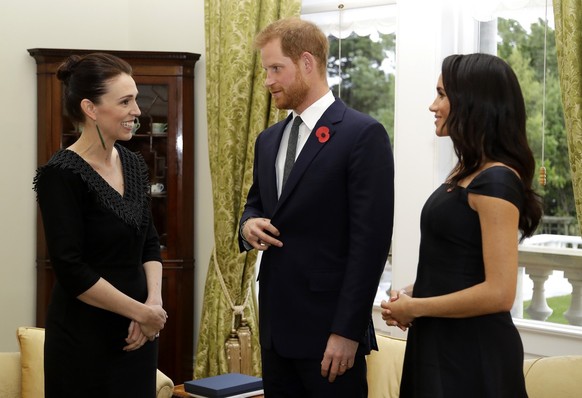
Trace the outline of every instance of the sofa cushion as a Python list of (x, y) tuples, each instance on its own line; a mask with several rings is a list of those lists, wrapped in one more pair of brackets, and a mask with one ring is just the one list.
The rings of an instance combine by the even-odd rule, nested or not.
[(377, 334), (377, 338), (379, 351), (373, 351), (367, 358), (367, 363), (368, 397), (383, 398), (398, 397), (399, 393), (403, 362), (406, 343), (405, 340)]
[[(523, 368), (525, 377), (527, 391), (529, 398), (545, 398), (549, 397), (564, 398), (578, 398), (582, 396), (582, 356), (556, 356), (524, 360)], [(395, 398), (399, 397), (399, 392), (406, 341), (401, 339), (376, 334), (379, 347), (379, 352), (374, 351), (367, 357), (369, 397), (380, 398)]]
[(548, 397), (571, 398), (580, 397), (582, 393), (582, 356), (556, 356), (533, 359), (525, 361), (524, 368), (526, 383), (526, 387), (529, 397), (533, 398), (542, 397)]
[[(19, 327), (17, 331), (18, 340), (21, 352), (13, 354), (20, 356), (20, 361), (16, 360), (19, 372), (21, 364), (21, 375), (18, 375), (18, 379), (21, 380), (21, 387), (22, 393), (21, 398), (36, 398), (44, 396), (44, 335), (45, 331), (43, 328), (27, 327)], [(156, 398), (170, 398), (172, 395), (174, 384), (166, 375), (157, 369), (156, 382)], [(4, 398), (6, 395), (0, 394), (0, 398)], [(10, 394), (5, 397), (11, 397)], [(14, 395), (19, 397), (21, 395)]]
[(21, 382), (22, 398), (36, 398), (44, 396), (44, 329), (32, 327), (20, 327), (16, 330), (21, 353), (21, 359), (22, 375)]
[(21, 375), (20, 352), (0, 352), (0, 397), (5, 398), (20, 398), (21, 396), (20, 389), (21, 391)]

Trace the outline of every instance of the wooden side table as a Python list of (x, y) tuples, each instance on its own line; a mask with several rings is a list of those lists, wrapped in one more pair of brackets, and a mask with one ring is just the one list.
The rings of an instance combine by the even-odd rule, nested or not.
[[(174, 387), (172, 398), (191, 398), (191, 394), (190, 396), (184, 389), (184, 385), (182, 384)], [(250, 398), (264, 398), (264, 395), (260, 394), (262, 395), (257, 395)]]

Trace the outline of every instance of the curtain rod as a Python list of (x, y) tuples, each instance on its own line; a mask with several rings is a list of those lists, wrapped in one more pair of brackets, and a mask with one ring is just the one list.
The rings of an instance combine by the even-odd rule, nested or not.
[(365, 0), (355, 1), (351, 2), (347, 0), (345, 1), (338, 0), (332, 4), (328, 3), (324, 4), (317, 4), (307, 5), (303, 6), (301, 10), (301, 14), (312, 14), (326, 12), (337, 11), (340, 4), (344, 4), (344, 10), (353, 9), (391, 5), (396, 5), (398, 0)]

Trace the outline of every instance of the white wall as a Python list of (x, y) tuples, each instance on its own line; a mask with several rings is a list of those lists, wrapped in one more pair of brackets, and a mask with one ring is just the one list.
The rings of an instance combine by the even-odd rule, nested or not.
[(1, 184), (0, 207), (0, 246), (2, 257), (0, 268), (0, 351), (18, 351), (15, 333), (17, 326), (35, 324), (35, 236), (36, 205), (32, 182), (36, 167), (36, 64), (26, 51), (30, 48), (77, 48), (123, 50), (178, 51), (202, 54), (195, 70), (196, 153), (195, 168), (195, 240), (194, 245), (196, 265), (195, 330), (197, 334), (203, 289), (213, 240), (211, 188), (207, 146), (205, 86), (204, 0), (104, 0), (92, 2), (73, 0), (3, 0), (0, 9), (0, 110), (2, 154), (0, 158), (0, 180)]
[(398, 3), (398, 20), (396, 52), (397, 70), (395, 102), (395, 165), (396, 169), (395, 184), (395, 221), (393, 243), (393, 283), (396, 288), (403, 287), (415, 281), (420, 235), (420, 213), (426, 199), (445, 179), (457, 160), (450, 139), (446, 137), (437, 137), (435, 133), (434, 114), (428, 109), (436, 96), (436, 86), (443, 58), (450, 54), (476, 52), (478, 47), (477, 24), (469, 22), (455, 0), (406, 0)]

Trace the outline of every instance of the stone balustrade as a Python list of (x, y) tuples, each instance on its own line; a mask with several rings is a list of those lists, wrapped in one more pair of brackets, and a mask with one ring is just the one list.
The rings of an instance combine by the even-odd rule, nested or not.
[[(552, 314), (552, 310), (548, 305), (544, 285), (549, 276), (556, 270), (563, 271), (564, 277), (572, 286), (571, 303), (564, 316), (571, 325), (582, 326), (582, 250), (578, 249), (578, 240), (582, 245), (582, 240), (578, 237), (571, 237), (570, 242), (562, 237), (556, 239), (559, 244), (539, 244), (543, 239), (538, 237), (534, 245), (527, 241), (519, 247), (519, 266), (525, 270), (525, 274), (533, 281), (532, 299), (529, 307), (525, 310), (532, 319), (544, 321)], [(520, 294), (515, 300), (520, 300)], [(516, 302), (515, 309), (520, 303)]]

